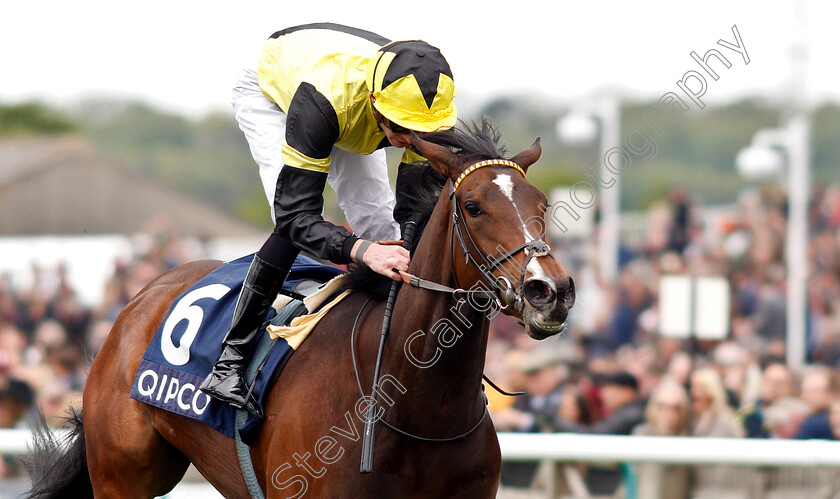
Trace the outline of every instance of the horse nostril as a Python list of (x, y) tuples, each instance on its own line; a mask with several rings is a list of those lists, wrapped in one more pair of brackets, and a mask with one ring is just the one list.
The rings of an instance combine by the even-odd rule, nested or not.
[(574, 280), (568, 275), (564, 277), (564, 278), (557, 282), (557, 295), (561, 301), (565, 301), (569, 302), (569, 306), (573, 305), (575, 298), (575, 285)]
[(547, 281), (540, 279), (532, 278), (525, 282), (523, 286), (523, 295), (526, 300), (534, 306), (538, 306), (552, 303), (557, 299), (557, 294), (553, 286)]

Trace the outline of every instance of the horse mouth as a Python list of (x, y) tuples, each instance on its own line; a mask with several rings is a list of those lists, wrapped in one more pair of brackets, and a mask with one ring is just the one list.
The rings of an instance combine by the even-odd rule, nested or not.
[(526, 311), (523, 318), (525, 325), (526, 332), (532, 339), (541, 340), (562, 333), (567, 329), (566, 321), (567, 313), (552, 314), (546, 314), (536, 311)]

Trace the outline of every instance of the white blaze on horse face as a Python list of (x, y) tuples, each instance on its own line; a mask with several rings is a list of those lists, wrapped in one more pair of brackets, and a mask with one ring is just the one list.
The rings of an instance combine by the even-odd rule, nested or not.
[(498, 185), (503, 194), (515, 205), (512, 194), (513, 188), (513, 184), (511, 176), (508, 174), (497, 174), (496, 178), (492, 182)]
[(536, 278), (545, 281), (549, 283), (553, 286), (553, 282), (548, 277), (538, 260), (538, 258), (532, 258), (528, 263), (526, 270), (530, 272), (533, 278)]
[(525, 236), (525, 244), (537, 239), (529, 231), (513, 198), (513, 182), (510, 174), (497, 174), (495, 179), (492, 182), (498, 185), (503, 194), (510, 200), (520, 221), (520, 226)]
[[(520, 226), (524, 234), (526, 244), (539, 239), (531, 234), (522, 218), (521, 214), (513, 198), (513, 182), (510, 174), (497, 174), (495, 179), (492, 182), (498, 186), (502, 192), (511, 202), (520, 221)], [(533, 258), (529, 262), (526, 268), (534, 277), (545, 279), (547, 276), (537, 258)]]

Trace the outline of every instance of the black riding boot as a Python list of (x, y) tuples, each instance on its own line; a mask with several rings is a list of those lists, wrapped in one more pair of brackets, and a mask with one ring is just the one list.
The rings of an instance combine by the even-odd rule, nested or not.
[(264, 418), (264, 413), (259, 403), (253, 395), (249, 396), (249, 388), (245, 378), (245, 371), (250, 360), (249, 344), (262, 330), (262, 325), (266, 314), (277, 293), (289, 272), (267, 263), (255, 254), (234, 310), (231, 327), (224, 340), (224, 350), (209, 375), (199, 388), (202, 392), (247, 412), (260, 419)]

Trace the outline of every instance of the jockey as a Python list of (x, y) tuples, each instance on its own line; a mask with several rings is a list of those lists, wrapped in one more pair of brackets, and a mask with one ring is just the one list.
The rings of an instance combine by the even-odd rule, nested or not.
[[(300, 250), (339, 264), (355, 261), (396, 280), (409, 263), (409, 252), (398, 245), (383, 245), (371, 241), (397, 239), (411, 212), (412, 186), (403, 176), (403, 165), (424, 159), (411, 149), (412, 132), (422, 133), (451, 128), (456, 123), (455, 90), (451, 69), (438, 49), (420, 40), (393, 42), (371, 32), (330, 23), (292, 27), (273, 34), (265, 44), (257, 68), (245, 69), (232, 92), (235, 115), (256, 160), (275, 224), (275, 229), (254, 257), (239, 296), (221, 356), (201, 386), (201, 391), (261, 418), (265, 416), (258, 402), (251, 396), (243, 375), (249, 359), (249, 343), (258, 334), (267, 312)], [(324, 184), (329, 182), (354, 233), (326, 221), (322, 216)], [(396, 205), (389, 184), (384, 149), (388, 145), (405, 149), (396, 180)]]

